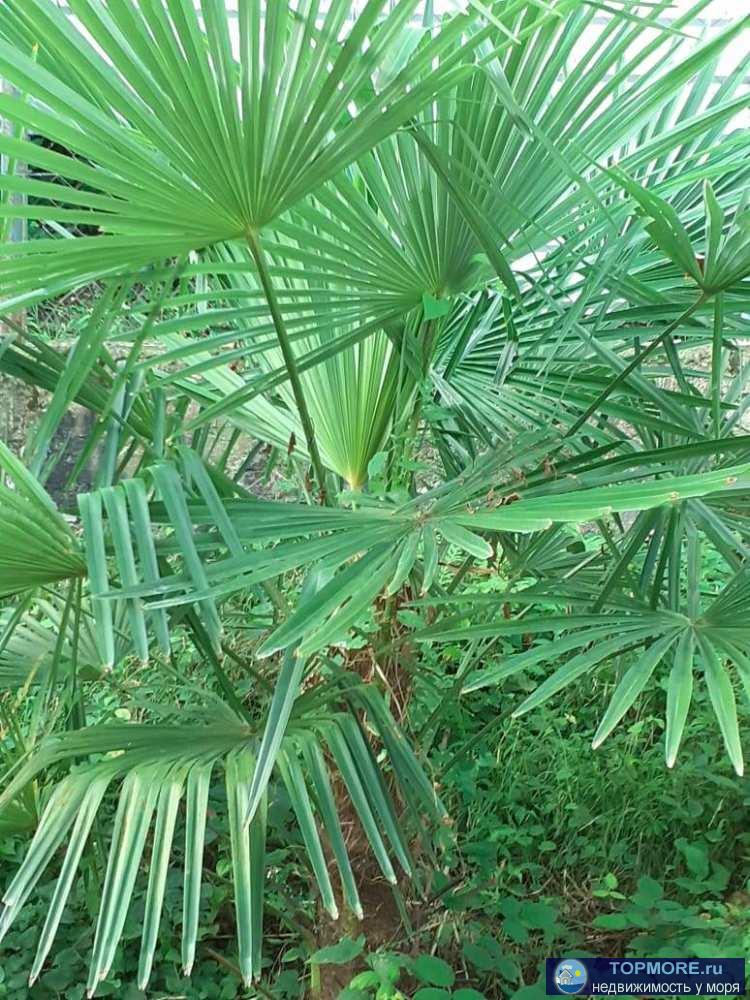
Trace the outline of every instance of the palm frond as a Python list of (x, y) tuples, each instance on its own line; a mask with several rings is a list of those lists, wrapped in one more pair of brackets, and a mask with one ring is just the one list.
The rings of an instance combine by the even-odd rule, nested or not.
[[(595, 749), (604, 742), (646, 688), (655, 672), (660, 672), (667, 692), (665, 711), (665, 754), (669, 768), (676, 762), (694, 692), (694, 675), (701, 677), (709, 695), (728, 755), (737, 774), (743, 775), (744, 765), (738, 725), (733, 676), (747, 689), (750, 663), (742, 650), (750, 638), (747, 601), (750, 594), (750, 577), (743, 567), (716, 597), (700, 601), (700, 571), (696, 559), (697, 533), (693, 532), (691, 563), (688, 569), (686, 606), (682, 604), (679, 592), (672, 592), (661, 606), (650, 608), (634, 598), (611, 598), (598, 613), (586, 610), (597, 603), (593, 591), (601, 589), (595, 584), (580, 589), (542, 586), (506, 595), (510, 603), (523, 605), (528, 612), (511, 619), (500, 618), (494, 608), (488, 620), (469, 624), (461, 613), (416, 634), (420, 641), (441, 643), (480, 639), (533, 637), (538, 640), (529, 648), (503, 656), (502, 662), (483, 667), (467, 678), (463, 689), (466, 693), (497, 684), (526, 670), (547, 669), (551, 671), (513, 711), (514, 718), (522, 716), (573, 683), (614, 663), (618, 665), (618, 681), (592, 742)], [(531, 610), (538, 601), (557, 603), (559, 613), (535, 613)]]
[[(149, 504), (142, 480), (134, 480), (81, 498), (90, 580), (105, 637), (109, 632), (108, 603), (114, 597), (126, 600), (140, 656), (148, 653), (147, 615), (164, 624), (165, 608), (198, 603), (209, 633), (218, 640), (216, 600), (292, 570), (320, 566), (329, 578), (313, 599), (302, 602), (261, 648), (265, 655), (301, 640), (300, 655), (307, 656), (340, 638), (383, 589), (397, 590), (414, 567), (421, 551), (423, 565), (432, 562), (436, 538), (482, 560), (494, 551), (483, 533), (535, 533), (557, 523), (579, 524), (616, 512), (657, 508), (689, 498), (743, 490), (750, 468), (746, 465), (645, 482), (624, 482), (597, 474), (598, 481), (608, 485), (570, 490), (566, 481), (543, 481), (526, 496), (512, 478), (513, 450), (488, 463), (482, 462), (461, 480), (401, 505), (373, 500), (365, 507), (318, 510), (288, 503), (252, 500), (222, 502), (205, 473), (197, 478), (197, 496), (186, 495), (176, 468), (167, 462), (153, 467), (152, 474), (160, 498)], [(107, 553), (114, 555), (120, 586), (110, 584)], [(173, 532), (154, 542), (154, 526), (161, 523)], [(180, 557), (181, 569), (163, 562), (173, 555)], [(196, 457), (185, 451), (190, 466), (200, 467)]]
[[(34, 983), (52, 946), (92, 827), (111, 785), (119, 786), (88, 981), (90, 996), (109, 971), (124, 925), (140, 865), (145, 864), (148, 880), (139, 969), (139, 988), (146, 989), (158, 938), (167, 872), (178, 849), (176, 834), (184, 828), (184, 867), (182, 961), (188, 975), (195, 959), (207, 809), (222, 809), (213, 796), (216, 769), (223, 768), (231, 846), (240, 966), (248, 986), (261, 972), (267, 797), (275, 795), (274, 785), (261, 795), (248, 828), (245, 822), (247, 790), (258, 763), (258, 733), (226, 712), (226, 717), (196, 719), (193, 724), (108, 724), (48, 739), (8, 786), (0, 800), (0, 810), (39, 772), (61, 762), (104, 755), (103, 759), (80, 763), (53, 790), (24, 861), (5, 893), (0, 935), (4, 935), (59, 850), (65, 851), (49, 910), (41, 931), (31, 974)], [(326, 837), (340, 869), (346, 904), (361, 918), (362, 912), (344, 840), (331, 778), (332, 761), (340, 772), (366, 836), (387, 880), (396, 882), (393, 858), (409, 874), (411, 866), (404, 836), (372, 750), (358, 722), (348, 713), (318, 706), (308, 720), (303, 697), (271, 761), (291, 800), (323, 901), (333, 917), (339, 915), (320, 839)], [(444, 815), (443, 807), (404, 741), (379, 694), (351, 677), (346, 683), (347, 694), (337, 694), (337, 684), (322, 699), (349, 700), (354, 711), (366, 712), (368, 728), (383, 742), (399, 791), (415, 814)], [(149, 831), (154, 831), (150, 858), (144, 857)]]
[(85, 565), (77, 541), (70, 528), (38, 481), (13, 454), (4, 443), (0, 441), (0, 521), (3, 527), (0, 542), (0, 597), (7, 597), (39, 586), (80, 577), (85, 574)]
[[(419, 4), (417, 0), (401, 0), (387, 11), (385, 0), (373, 0), (352, 20), (348, 0), (334, 0), (319, 21), (317, 4), (239, 3), (237, 45), (233, 47), (228, 16), (223, 6), (203, 4), (201, 14), (186, 5), (172, 18), (163, 4), (109, 9), (96, 0), (76, 3), (77, 24), (44, 0), (29, 3), (4, 0), (5, 39), (0, 42), (0, 71), (29, 101), (3, 94), (0, 106), (3, 116), (24, 125), (74, 154), (68, 157), (21, 138), (2, 137), (2, 152), (74, 183), (66, 187), (31, 177), (12, 178), (14, 189), (38, 202), (28, 214), (54, 223), (97, 226), (108, 235), (4, 246), (4, 306), (57, 292), (82, 281), (173, 256), (260, 230), (411, 118), (437, 91), (465, 74), (471, 50), (489, 33), (487, 28), (468, 33), (474, 16), (460, 15), (444, 20), (433, 35), (427, 34), (394, 76), (372, 75), (399, 45), (401, 33)], [(33, 36), (41, 56), (35, 62), (14, 44), (19, 35)], [(160, 57), (155, 56), (152, 39), (159, 39)]]

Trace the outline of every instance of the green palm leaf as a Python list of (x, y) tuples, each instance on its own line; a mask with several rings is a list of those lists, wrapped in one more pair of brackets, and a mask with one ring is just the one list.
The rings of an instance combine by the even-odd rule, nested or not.
[[(323, 568), (328, 579), (318, 592), (300, 604), (262, 646), (265, 655), (300, 641), (299, 654), (304, 657), (339, 640), (379, 592), (410, 573), (420, 550), (424, 564), (433, 557), (435, 535), (474, 558), (487, 558), (492, 549), (479, 532), (526, 534), (540, 531), (556, 523), (578, 524), (621, 511), (652, 509), (721, 491), (731, 494), (741, 491), (750, 471), (747, 465), (646, 482), (610, 481), (606, 486), (572, 490), (548, 481), (522, 497), (503, 480), (503, 464), (514, 462), (512, 448), (506, 456), (495, 457), (494, 468), (484, 460), (459, 481), (401, 505), (374, 500), (359, 509), (337, 508), (322, 510), (282, 502), (250, 500), (221, 501), (208, 477), (198, 479), (196, 496), (187, 494), (174, 464), (161, 463), (151, 471), (160, 498), (148, 503), (140, 480), (108, 489), (108, 519), (90, 516), (100, 501), (98, 493), (82, 498), (92, 592), (100, 605), (102, 628), (108, 633), (107, 607), (113, 598), (126, 600), (133, 620), (146, 636), (146, 616), (162, 616), (165, 608), (198, 602), (210, 635), (217, 618), (216, 601), (295, 569)], [(110, 583), (108, 549), (113, 556), (120, 587)], [(159, 538), (156, 527), (161, 524), (171, 532)], [(180, 559), (181, 569), (164, 561), (176, 556)], [(498, 492), (488, 501), (491, 488)]]
[(78, 544), (70, 528), (40, 484), (4, 443), (0, 441), (0, 521), (3, 527), (0, 542), (0, 597), (5, 597), (39, 586), (80, 577), (85, 574), (85, 564), (80, 553)]
[(99, 0), (76, 0), (75, 13), (84, 32), (47, 0), (3, 5), (6, 37), (31, 36), (40, 47), (41, 58), (35, 63), (8, 40), (0, 43), (0, 73), (31, 101), (2, 94), (0, 111), (8, 120), (19, 120), (75, 154), (75, 159), (38, 147), (27, 140), (2, 137), (2, 152), (81, 185), (65, 188), (32, 178), (14, 178), (14, 188), (39, 202), (31, 214), (54, 222), (99, 226), (108, 235), (4, 247), (5, 305), (38, 295), (42, 274), (45, 296), (90, 277), (170, 257), (262, 229), (410, 118), (436, 91), (465, 73), (467, 56), (488, 29), (466, 36), (471, 16), (449, 18), (434, 37), (426, 37), (392, 79), (373, 87), (371, 76), (400, 42), (400, 34), (418, 6), (418, 0), (401, 0), (386, 12), (385, 0), (373, 0), (352, 20), (348, 1), (334, 0), (319, 21), (319, 4), (239, 3), (237, 52), (233, 50), (228, 16), (223, 6), (203, 2), (201, 20), (191, 4), (105, 7)]
[(732, 673), (732, 667), (745, 687), (750, 679), (750, 662), (740, 649), (750, 640), (747, 612), (750, 607), (750, 575), (746, 569), (740, 570), (718, 595), (701, 608), (693, 573), (700, 571), (698, 563), (688, 576), (688, 607), (650, 609), (631, 599), (617, 598), (598, 614), (585, 610), (596, 603), (594, 592), (601, 589), (598, 584), (565, 590), (555, 583), (552, 594), (544, 586), (515, 592), (508, 599), (531, 610), (538, 601), (570, 602), (566, 613), (531, 613), (508, 619), (497, 616), (496, 602), (487, 620), (469, 623), (461, 613), (416, 634), (419, 641), (444, 643), (464, 640), (509, 639), (522, 636), (539, 638), (533, 646), (520, 652), (512, 650), (497, 663), (484, 666), (465, 678), (463, 689), (466, 693), (499, 683), (517, 674), (544, 666), (552, 671), (513, 712), (513, 717), (520, 717), (577, 680), (614, 662), (622, 665), (622, 672), (593, 740), (594, 749), (609, 736), (647, 686), (654, 672), (667, 663), (671, 668), (665, 673), (666, 701), (665, 753), (668, 766), (675, 765), (693, 695), (695, 675), (703, 678), (735, 773), (742, 776), (744, 768)]
[[(187, 725), (103, 725), (47, 740), (11, 782), (0, 799), (0, 810), (39, 772), (57, 762), (106, 754), (103, 759), (76, 767), (52, 792), (24, 861), (5, 892), (0, 935), (5, 935), (58, 850), (64, 847), (64, 857), (33, 965), (31, 982), (37, 978), (54, 941), (93, 824), (110, 786), (119, 784), (118, 803), (110, 841), (88, 983), (91, 992), (109, 972), (129, 908), (139, 866), (144, 863), (149, 873), (139, 970), (139, 987), (146, 989), (158, 938), (167, 872), (174, 859), (176, 825), (184, 819), (184, 916), (182, 928), (183, 964), (188, 975), (194, 962), (207, 808), (221, 808), (211, 799), (214, 770), (223, 767), (230, 834), (240, 964), (246, 984), (260, 976), (267, 820), (265, 792), (259, 797), (249, 829), (246, 825), (247, 788), (258, 767), (258, 734), (226, 710), (221, 718), (202, 717)], [(327, 747), (353, 795), (355, 810), (385, 874), (395, 880), (386, 838), (399, 862), (408, 869), (408, 859), (394, 809), (371, 748), (350, 716), (319, 707), (306, 718), (303, 698), (283, 739), (275, 745), (270, 760), (292, 801), (323, 900), (334, 916), (338, 913), (320, 843), (321, 833), (329, 838), (341, 868), (346, 902), (361, 916), (361, 910), (332, 790)], [(368, 727), (378, 733), (386, 748), (399, 789), (415, 814), (445, 815), (429, 783), (408, 751), (380, 695), (350, 678), (346, 684), (352, 709), (368, 712)], [(153, 844), (150, 859), (143, 858), (150, 830)], [(341, 701), (334, 688), (322, 697)], [(383, 838), (376, 823), (383, 823), (387, 837)]]

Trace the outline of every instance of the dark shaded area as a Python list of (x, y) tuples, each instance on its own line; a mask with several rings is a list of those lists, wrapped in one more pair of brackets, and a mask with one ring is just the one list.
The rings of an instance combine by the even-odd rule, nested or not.
[[(76, 494), (92, 488), (92, 469), (88, 466), (82, 470), (75, 484), (71, 488), (67, 483), (96, 419), (91, 412), (74, 404), (64, 416), (53, 439), (48, 458), (55, 463), (44, 486), (59, 506), (76, 506)], [(32, 386), (28, 386), (14, 379), (0, 376), (0, 437), (16, 455), (21, 454), (29, 433), (41, 416), (48, 399), (48, 394)]]

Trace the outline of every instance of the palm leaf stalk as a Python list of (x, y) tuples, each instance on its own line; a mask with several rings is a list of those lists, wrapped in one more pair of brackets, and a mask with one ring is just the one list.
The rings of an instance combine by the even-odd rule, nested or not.
[(327, 503), (326, 476), (315, 437), (315, 433), (299, 374), (295, 357), (278, 303), (262, 246), (256, 234), (249, 231), (247, 239), (272, 316), (282, 354), (304, 432), (307, 448), (318, 483), (320, 499), (322, 503)]

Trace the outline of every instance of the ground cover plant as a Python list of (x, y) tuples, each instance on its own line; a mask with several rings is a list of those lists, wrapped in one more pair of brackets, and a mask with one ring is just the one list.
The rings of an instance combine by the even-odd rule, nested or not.
[[(0, 442), (0, 650), (2, 945), (0, 996), (413, 996), (419, 1000), (539, 996), (540, 962), (555, 950), (613, 954), (748, 954), (743, 743), (750, 691), (750, 436), (747, 432), (750, 235), (746, 15), (705, 33), (706, 0), (672, 13), (670, 5), (581, 0), (464, 2), (447, 14), (417, 0), (236, 0), (0, 1), (0, 117), (10, 124), (0, 136), (0, 372), (46, 395), (20, 449)], [(80, 408), (90, 414), (86, 437), (74, 445), (60, 432), (67, 414)]]

